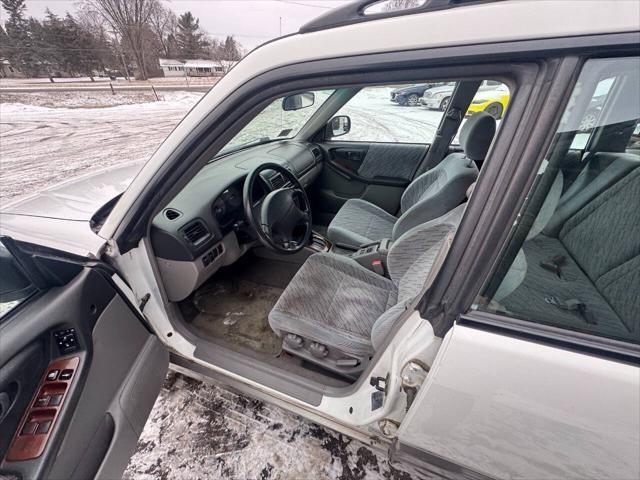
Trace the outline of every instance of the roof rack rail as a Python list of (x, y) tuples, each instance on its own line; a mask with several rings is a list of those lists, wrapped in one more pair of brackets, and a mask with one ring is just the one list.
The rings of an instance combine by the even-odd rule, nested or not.
[(415, 7), (411, 7), (400, 10), (369, 14), (365, 14), (365, 10), (371, 6), (388, 0), (357, 0), (343, 6), (335, 8), (307, 23), (300, 27), (299, 33), (309, 33), (353, 24), (381, 19), (448, 9), (466, 5), (475, 4), (490, 3), (503, 0), (426, 0), (424, 4)]

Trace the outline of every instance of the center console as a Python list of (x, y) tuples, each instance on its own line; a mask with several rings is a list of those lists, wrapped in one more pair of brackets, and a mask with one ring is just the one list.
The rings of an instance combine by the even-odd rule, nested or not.
[(391, 242), (390, 239), (382, 239), (381, 241), (360, 246), (358, 250), (351, 252), (348, 256), (367, 268), (383, 276), (387, 273), (387, 257)]

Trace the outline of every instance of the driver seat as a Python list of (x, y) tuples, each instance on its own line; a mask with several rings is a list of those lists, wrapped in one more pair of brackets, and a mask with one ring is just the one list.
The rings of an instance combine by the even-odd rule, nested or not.
[(422, 289), (437, 255), (448, 234), (456, 230), (464, 212), (464, 203), (443, 216), (407, 231), (390, 248), (387, 259), (389, 278), (376, 274), (349, 257), (330, 253), (317, 253), (309, 257), (288, 285), (269, 315), (269, 322), (273, 330), (283, 338), (283, 349), (292, 354), (344, 375), (354, 377), (364, 369), (375, 350), (379, 348), (397, 319)]

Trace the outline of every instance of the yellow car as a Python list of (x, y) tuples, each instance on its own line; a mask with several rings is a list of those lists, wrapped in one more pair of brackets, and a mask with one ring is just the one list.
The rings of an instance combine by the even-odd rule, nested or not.
[(485, 111), (497, 120), (501, 118), (506, 110), (510, 97), (509, 91), (505, 86), (501, 86), (495, 89), (478, 92), (472, 101), (466, 113), (467, 116), (480, 111)]

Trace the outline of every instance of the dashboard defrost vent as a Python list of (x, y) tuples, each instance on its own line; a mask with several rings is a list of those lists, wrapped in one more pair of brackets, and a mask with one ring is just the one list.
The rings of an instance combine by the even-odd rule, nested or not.
[(270, 179), (270, 183), (273, 189), (278, 189), (284, 186), (285, 185), (285, 181), (284, 177), (280, 174), (279, 173), (275, 175)]
[(164, 213), (165, 217), (169, 220), (174, 220), (178, 218), (183, 214), (175, 209), (169, 208), (164, 211)]
[(197, 245), (201, 243), (208, 238), (209, 238), (210, 234), (207, 228), (202, 221), (197, 220), (183, 228), (183, 232), (184, 238), (192, 244)]

